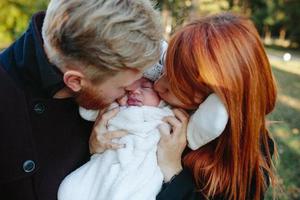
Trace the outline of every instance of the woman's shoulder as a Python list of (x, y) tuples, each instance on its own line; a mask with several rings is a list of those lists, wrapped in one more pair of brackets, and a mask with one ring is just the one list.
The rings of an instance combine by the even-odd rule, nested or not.
[[(156, 200), (171, 200), (169, 199), (176, 200), (207, 200), (208, 198), (200, 191), (196, 189), (196, 185), (194, 181), (192, 173), (186, 168), (184, 168), (172, 181), (168, 183), (164, 183), (162, 188), (159, 194), (157, 195)], [(224, 200), (228, 199), (220, 195), (213, 198), (209, 198), (209, 199), (214, 200)]]
[(194, 198), (188, 198), (188, 196), (193, 196), (195, 192), (195, 186), (191, 172), (186, 168), (185, 168), (169, 182), (163, 184), (162, 188), (160, 192), (157, 196), (156, 200), (175, 199), (173, 200), (190, 199), (192, 200)]

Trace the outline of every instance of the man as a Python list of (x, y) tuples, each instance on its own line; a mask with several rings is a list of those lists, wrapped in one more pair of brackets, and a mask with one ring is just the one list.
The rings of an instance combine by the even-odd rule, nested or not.
[(0, 156), (1, 160), (0, 169), (0, 199), (11, 200), (55, 200), (60, 182), (66, 175), (86, 162), (89, 157), (88, 141), (93, 124), (85, 121), (78, 115), (78, 104), (88, 109), (95, 109), (102, 108), (124, 94), (126, 87), (141, 77), (144, 69), (154, 64), (158, 60), (160, 52), (161, 30), (157, 14), (147, 0), (52, 0), (49, 5), (46, 14), (40, 13), (34, 15), (27, 31), (16, 41), (0, 55)]

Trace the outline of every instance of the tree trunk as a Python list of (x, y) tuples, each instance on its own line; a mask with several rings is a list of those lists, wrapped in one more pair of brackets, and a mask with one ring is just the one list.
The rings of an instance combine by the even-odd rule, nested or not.
[(282, 27), (280, 30), (279, 35), (279, 39), (282, 41), (284, 41), (286, 37), (286, 28)]
[(247, 15), (251, 14), (250, 13), (250, 1), (248, 0), (244, 0), (242, 4), (242, 12)]
[(164, 29), (164, 36), (166, 40), (168, 40), (172, 31), (172, 14), (171, 12), (168, 8), (168, 6), (166, 2), (164, 4), (163, 2), (162, 11), (162, 21)]
[(271, 44), (272, 43), (271, 36), (271, 32), (267, 24), (266, 26), (265, 24), (264, 29), (265, 35), (264, 39), (264, 43), (267, 44)]

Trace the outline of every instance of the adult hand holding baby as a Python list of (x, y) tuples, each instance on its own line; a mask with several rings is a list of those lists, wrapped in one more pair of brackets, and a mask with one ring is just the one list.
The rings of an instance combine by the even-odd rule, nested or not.
[(171, 116), (165, 117), (163, 121), (164, 121), (171, 126), (171, 130), (164, 125), (161, 125), (159, 128), (161, 135), (160, 141), (158, 145), (157, 155), (158, 159), (158, 164), (164, 176), (164, 181), (166, 182), (170, 181), (173, 176), (177, 174), (182, 170), (181, 157), (182, 153), (186, 147), (187, 141), (187, 127), (189, 116), (183, 109), (173, 109), (175, 117)]
[(120, 138), (128, 134), (127, 132), (123, 130), (113, 131), (108, 131), (107, 126), (109, 120), (116, 116), (119, 111), (119, 107), (109, 110), (102, 110), (99, 114), (94, 125), (93, 130), (91, 134), (91, 136), (89, 140), (89, 149), (91, 154), (99, 153), (103, 153), (105, 150), (110, 149), (117, 149), (122, 148), (126, 145), (113, 142), (112, 141), (113, 139)]

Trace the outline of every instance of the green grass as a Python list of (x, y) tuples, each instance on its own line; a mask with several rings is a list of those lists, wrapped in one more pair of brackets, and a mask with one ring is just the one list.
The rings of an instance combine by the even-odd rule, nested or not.
[[(276, 166), (279, 177), (279, 182), (282, 189), (278, 194), (277, 199), (284, 200), (300, 200), (300, 61), (296, 62), (289, 62), (273, 61), (271, 60), (273, 70), (278, 86), (278, 98), (275, 110), (271, 114), (268, 118), (272, 121), (276, 121), (270, 126), (270, 131), (277, 143), (278, 147), (279, 159)], [(265, 199), (271, 200), (272, 198), (269, 193)], [(272, 53), (275, 51), (281, 51), (283, 50), (271, 49)], [(297, 55), (300, 55), (300, 52), (292, 52)]]
[(264, 47), (268, 50), (267, 51), (280, 55), (282, 55), (287, 52), (291, 53), (293, 55), (300, 56), (300, 48), (287, 48), (279, 46), (272, 45), (268, 45)]

